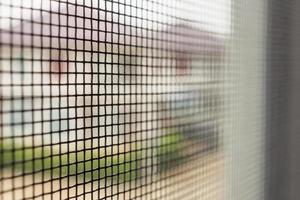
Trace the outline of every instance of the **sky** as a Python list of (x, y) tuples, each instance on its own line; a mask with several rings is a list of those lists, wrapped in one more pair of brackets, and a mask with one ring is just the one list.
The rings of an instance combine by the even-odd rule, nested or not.
[[(78, 5), (84, 5), (97, 8), (99, 7), (104, 9), (106, 3), (107, 10), (112, 10), (116, 12), (129, 14), (135, 16), (144, 17), (148, 16), (160, 22), (173, 23), (177, 23), (185, 19), (184, 23), (188, 21), (192, 26), (200, 26), (200, 28), (214, 32), (221, 33), (230, 33), (231, 21), (231, 0), (151, 0), (150, 2), (145, 0), (114, 0), (112, 1), (124, 3), (127, 5), (134, 5), (139, 8), (144, 8), (142, 9), (138, 9), (128, 6), (125, 7), (121, 5), (118, 8), (117, 3), (110, 4), (112, 3), (110, 1), (98, 0), (55, 0), (50, 2), (50, 0), (0, 0), (0, 28), (4, 29), (9, 27), (10, 23), (14, 26), (18, 24), (18, 20), (13, 21), (7, 18), (8, 17), (28, 19), (39, 17), (40, 12), (36, 11), (33, 12), (28, 8), (41, 9), (45, 11), (50, 11), (50, 3), (52, 10), (58, 10), (59, 6), (59, 2), (65, 2), (78, 3)], [(127, 22), (128, 23), (139, 23), (139, 20)], [(21, 9), (20, 6), (26, 7), (28, 9)], [(161, 13), (153, 15), (153, 12)], [(144, 10), (149, 8), (149, 12)], [(147, 23), (148, 28), (151, 24)], [(176, 22), (174, 17), (174, 16), (176, 16)], [(152, 25), (157, 27), (155, 24)], [(145, 23), (140, 23), (145, 25)]]

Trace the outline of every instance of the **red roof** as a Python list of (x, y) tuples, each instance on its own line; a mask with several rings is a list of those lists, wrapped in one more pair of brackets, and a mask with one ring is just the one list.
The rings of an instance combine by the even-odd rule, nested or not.
[[(77, 6), (69, 4), (65, 4), (67, 8), (56, 9), (51, 11), (39, 18), (25, 21), (21, 24), (12, 28), (12, 30), (0, 30), (0, 42), (15, 45), (33, 46), (37, 47), (41, 47), (41, 41), (42, 39), (44, 48), (50, 47), (50, 41), (52, 49), (60, 47), (66, 48), (68, 39), (70, 49), (75, 49), (75, 43), (77, 49), (81, 49), (85, 46), (91, 45), (91, 42), (100, 43), (111, 43), (127, 45), (134, 45), (143, 44), (142, 40), (147, 40), (141, 33), (143, 28), (136, 28), (134, 23), (128, 24), (118, 21), (118, 14), (112, 14), (112, 12), (89, 7)], [(200, 54), (212, 53), (217, 54), (224, 52), (224, 41), (212, 33), (205, 31), (183, 24), (177, 24), (175, 25), (169, 25), (165, 30), (152, 30), (148, 27), (152, 34), (154, 42), (150, 42), (151, 48), (158, 48), (172, 52)]]
[[(91, 41), (96, 42), (112, 42), (122, 44), (136, 44), (136, 36), (138, 36), (137, 29), (123, 22), (119, 22), (116, 14), (113, 18), (111, 12), (106, 12), (98, 9), (80, 6), (75, 7), (74, 5), (68, 4), (68, 8), (57, 10), (53, 10), (39, 18), (25, 21), (21, 24), (12, 28), (13, 29), (0, 30), (0, 42), (18, 45), (22, 44), (29, 46), (33, 44), (38, 47), (41, 46), (41, 40), (43, 40), (43, 47), (49, 47), (51, 40), (51, 47), (58, 47), (60, 45), (66, 47), (67, 39), (69, 39), (69, 46), (75, 46), (75, 41), (77, 44), (77, 48), (83, 47), (83, 42), (90, 43)], [(21, 39), (23, 35), (23, 42)]]
[(169, 27), (164, 30), (160, 31), (159, 36), (161, 40), (160, 44), (161, 48), (169, 51), (178, 53), (197, 54), (221, 54), (224, 50), (224, 41), (221, 37), (217, 37), (217, 34), (216, 34), (196, 28), (183, 24), (177, 24), (175, 25), (169, 25)]

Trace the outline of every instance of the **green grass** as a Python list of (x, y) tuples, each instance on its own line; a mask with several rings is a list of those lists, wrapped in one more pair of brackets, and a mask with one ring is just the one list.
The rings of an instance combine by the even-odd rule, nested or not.
[(12, 142), (0, 142), (0, 156), (4, 156), (0, 160), (0, 168), (14, 168), (17, 170), (23, 170), (29, 173), (37, 173), (41, 171), (45, 172), (46, 175), (52, 176), (52, 178), (71, 176), (87, 180), (96, 179), (103, 179), (108, 178), (114, 180), (118, 179), (120, 181), (130, 181), (141, 176), (141, 153), (139, 152), (121, 153), (117, 155), (100, 155), (98, 149), (60, 154), (58, 150), (53, 148), (51, 153), (51, 147), (33, 147), (27, 146), (21, 149), (19, 145), (12, 148)]

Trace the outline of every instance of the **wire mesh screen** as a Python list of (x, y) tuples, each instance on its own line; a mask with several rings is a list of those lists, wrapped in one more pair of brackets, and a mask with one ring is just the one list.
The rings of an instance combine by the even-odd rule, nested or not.
[(224, 101), (224, 70), (228, 56), (225, 44), (231, 34), (231, 1), (201, 1), (185, 0), (181, 1), (137, 0), (14, 0), (8, 1), (0, 0), (0, 7), (0, 75), (1, 79), (0, 88), (0, 199), (192, 199), (224, 199), (224, 173), (223, 130), (225, 105)]

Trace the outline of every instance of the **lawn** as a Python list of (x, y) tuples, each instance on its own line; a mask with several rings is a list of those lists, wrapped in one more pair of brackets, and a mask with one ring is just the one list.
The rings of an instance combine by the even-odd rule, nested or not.
[(112, 180), (119, 180), (120, 182), (133, 180), (141, 176), (141, 153), (139, 152), (121, 153), (117, 155), (100, 155), (98, 149), (89, 150), (85, 151), (61, 153), (56, 149), (49, 146), (45, 147), (35, 147), (25, 146), (23, 149), (19, 144), (12, 148), (12, 141), (0, 141), (0, 168), (11, 168), (13, 167), (17, 170), (21, 170), (27, 173), (35, 173), (43, 171), (47, 175), (51, 176), (52, 178), (71, 177), (89, 180), (94, 179), (92, 180), (104, 179), (108, 178)]
[[(142, 159), (145, 160), (145, 156), (139, 151), (134, 151), (110, 155), (106, 155), (97, 148), (93, 149), (61, 153), (58, 149), (51, 146), (39, 146), (35, 147), (29, 146), (23, 146), (16, 144), (13, 147), (13, 140), (2, 140), (0, 142), (0, 169), (7, 168), (18, 170), (30, 174), (42, 172), (46, 175), (52, 178), (74, 177), (87, 181), (92, 179), (97, 180), (101, 179), (118, 180), (119, 182), (130, 181), (134, 180), (142, 176)], [(158, 137), (158, 146), (152, 147), (156, 149), (156, 157), (158, 161), (158, 170), (161, 172), (177, 166), (185, 160), (185, 155), (181, 152), (184, 148), (184, 140), (181, 133), (174, 131)]]

